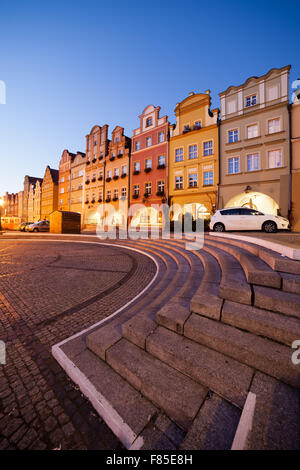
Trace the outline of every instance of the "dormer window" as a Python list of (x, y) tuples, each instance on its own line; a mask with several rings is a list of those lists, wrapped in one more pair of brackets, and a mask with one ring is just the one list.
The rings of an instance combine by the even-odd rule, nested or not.
[(152, 124), (152, 117), (148, 117), (150, 118), (147, 118), (146, 123), (146, 127), (150, 127)]
[(246, 97), (246, 107), (255, 106), (257, 103), (257, 95), (255, 94), (253, 95), (249, 95), (251, 96)]

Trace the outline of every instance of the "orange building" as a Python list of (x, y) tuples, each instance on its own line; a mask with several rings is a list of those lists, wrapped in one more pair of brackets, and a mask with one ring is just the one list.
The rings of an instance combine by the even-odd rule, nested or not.
[(49, 218), (50, 213), (58, 209), (58, 187), (59, 171), (51, 168), (47, 165), (45, 172), (42, 184), (41, 205), (41, 219), (44, 220)]
[(83, 224), (84, 205), (85, 189), (85, 185), (84, 183), (85, 179), (86, 157), (85, 153), (77, 152), (75, 156), (71, 158), (71, 193), (70, 202), (71, 200), (70, 210), (73, 212), (78, 212), (82, 215), (81, 220), (81, 224)]
[[(112, 138), (109, 144), (108, 154), (105, 166), (106, 170), (105, 189), (105, 202), (112, 204), (117, 212), (120, 207), (120, 200), (124, 201), (128, 209), (129, 201), (129, 174), (130, 162), (131, 140), (130, 138), (124, 135), (124, 127), (116, 126), (112, 133)], [(114, 214), (114, 217), (111, 221), (113, 225), (117, 224), (121, 226), (126, 226), (127, 218), (124, 213)]]
[(93, 229), (98, 221), (98, 217), (97, 207), (103, 201), (104, 197), (105, 162), (109, 144), (108, 133), (108, 125), (104, 125), (103, 127), (96, 125), (86, 137), (86, 157), (85, 180), (85, 198), (84, 223), (85, 227), (92, 226)]
[(157, 226), (161, 225), (162, 220), (160, 211), (151, 206), (156, 205), (160, 205), (168, 202), (168, 182), (167, 178), (168, 162), (168, 138), (169, 124), (167, 116), (159, 117), (160, 107), (148, 105), (140, 116), (140, 124), (139, 128), (135, 129), (132, 139), (131, 165), (130, 176), (130, 205), (135, 204), (144, 204), (145, 208), (136, 212), (131, 222), (133, 225), (146, 226)]
[(70, 211), (71, 201), (71, 194), (70, 196), (71, 189), (70, 185), (71, 185), (70, 179), (71, 167), (71, 161), (75, 156), (75, 154), (70, 152), (66, 149), (65, 149), (62, 154), (59, 164), (59, 175), (58, 198), (58, 209), (64, 211)]

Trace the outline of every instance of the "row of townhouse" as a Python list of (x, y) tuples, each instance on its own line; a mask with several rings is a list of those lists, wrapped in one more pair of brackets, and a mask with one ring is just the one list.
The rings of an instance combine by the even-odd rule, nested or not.
[(289, 79), (290, 66), (272, 70), (260, 77), (250, 77), (240, 86), (231, 86), (219, 94), (221, 108), (211, 109), (210, 89), (203, 93), (191, 93), (175, 107), (176, 124), (170, 124), (167, 116), (160, 117), (160, 107), (147, 106), (139, 117), (139, 127), (134, 130), (131, 139), (124, 134), (124, 127), (116, 126), (108, 139), (108, 125), (94, 126), (86, 138), (86, 151), (74, 153), (64, 150), (59, 165), (59, 171), (47, 167), (44, 180), (34, 182), (29, 179), (26, 183), (31, 185), (33, 194), (24, 187), (23, 196), (18, 199), (23, 201), (22, 215), (35, 221), (39, 211), (34, 202), (35, 196), (40, 199), (40, 218), (47, 218), (52, 210), (74, 211), (82, 213), (82, 224), (87, 227), (94, 226), (99, 220), (99, 205), (110, 203), (116, 208), (113, 223), (126, 224), (118, 210), (121, 203), (129, 207), (135, 204), (143, 204), (132, 222), (141, 225), (161, 225), (161, 212), (157, 207), (166, 202), (172, 207), (172, 216), (175, 220), (181, 217), (182, 209), (192, 214), (194, 218), (209, 218), (216, 208), (235, 206), (248, 206), (268, 213), (289, 216), (294, 230), (300, 230), (300, 98), (289, 104)]

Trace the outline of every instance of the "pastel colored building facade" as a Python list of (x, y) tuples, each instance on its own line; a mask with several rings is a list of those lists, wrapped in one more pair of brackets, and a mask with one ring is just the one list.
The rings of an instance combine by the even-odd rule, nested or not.
[(29, 189), (28, 200), (28, 221), (33, 222), (34, 220), (34, 198), (35, 188), (34, 184), (31, 184)]
[(137, 204), (144, 204), (147, 208), (137, 211), (132, 215), (131, 224), (141, 226), (155, 225), (160, 226), (162, 222), (162, 215), (159, 207), (168, 201), (168, 144), (169, 124), (167, 116), (159, 117), (160, 107), (158, 106), (149, 105), (144, 109), (143, 113), (139, 116), (140, 124), (138, 128), (134, 130), (132, 140), (131, 159), (130, 180), (129, 184), (130, 190), (130, 205)]
[(58, 209), (58, 189), (59, 171), (51, 168), (47, 165), (45, 172), (42, 184), (41, 207), (41, 220), (48, 220), (50, 214), (54, 211)]
[(292, 163), (291, 200), (291, 216), (292, 230), (295, 231), (300, 232), (300, 93), (298, 97), (291, 106), (291, 134), (292, 156)]
[(176, 105), (175, 111), (176, 119), (176, 125), (170, 126), (169, 163), (169, 193), (173, 220), (181, 219), (183, 213), (190, 213), (194, 219), (207, 219), (216, 210), (217, 194), (217, 187), (219, 180), (219, 157), (218, 134), (218, 108), (210, 110), (211, 102), (210, 91), (208, 90), (204, 93), (190, 93), (188, 97)]
[(279, 69), (272, 69), (262, 77), (250, 77), (240, 86), (231, 86), (225, 91), (219, 94), (221, 103), (220, 150), (220, 165), (219, 208), (235, 206), (247, 206), (270, 214), (288, 216), (290, 205), (290, 168), (289, 113), (288, 109), (289, 97), (289, 75), (290, 65)]
[(42, 189), (41, 188), (41, 184), (39, 180), (38, 180), (35, 185), (34, 196), (33, 218), (33, 221), (36, 222), (40, 220), (41, 218), (41, 193)]
[(66, 149), (65, 149), (62, 154), (59, 164), (59, 174), (58, 197), (58, 209), (62, 211), (70, 211), (71, 201), (71, 194), (70, 196), (71, 188), (70, 178), (71, 166), (71, 161), (75, 156), (75, 154), (70, 152)]
[(104, 199), (105, 173), (105, 166), (109, 143), (108, 134), (108, 125), (100, 126), (96, 125), (86, 137), (86, 157), (85, 180), (85, 192), (84, 201), (85, 205), (84, 216), (84, 224), (86, 227), (91, 226), (94, 228), (97, 224), (99, 220), (99, 215), (97, 210), (98, 206)]
[(70, 205), (70, 210), (73, 212), (77, 212), (81, 214), (81, 224), (83, 225), (84, 208), (85, 186), (84, 182), (85, 182), (86, 156), (84, 152), (78, 152), (71, 159), (70, 172), (71, 176), (70, 181), (71, 186)]
[(32, 220), (29, 220), (28, 215), (28, 206), (29, 194), (31, 185), (35, 185), (37, 181), (39, 181), (41, 185), (43, 180), (42, 178), (32, 177), (28, 175), (26, 175), (24, 179), (24, 187), (22, 201), (22, 221), (27, 222), (32, 222)]
[(106, 158), (105, 171), (105, 203), (110, 204), (114, 207), (114, 211), (108, 219), (109, 225), (118, 225), (121, 227), (126, 227), (127, 221), (127, 213), (129, 201), (129, 175), (130, 163), (131, 139), (124, 135), (124, 127), (116, 126), (112, 132), (112, 137), (108, 147), (108, 154)]

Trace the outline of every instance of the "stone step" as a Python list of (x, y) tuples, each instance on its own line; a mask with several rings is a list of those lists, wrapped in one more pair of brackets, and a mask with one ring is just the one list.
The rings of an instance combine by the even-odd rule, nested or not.
[(260, 308), (289, 315), (300, 319), (300, 295), (286, 292), (270, 288), (259, 286), (254, 286), (254, 305)]
[[(300, 262), (283, 256), (280, 254), (264, 247), (248, 242), (241, 240), (234, 239), (226, 237), (226, 243), (243, 248), (259, 258), (267, 264), (275, 271), (288, 273), (295, 274), (300, 274)], [(206, 235), (205, 238), (211, 239), (211, 238), (220, 240), (221, 242), (225, 240), (225, 238), (216, 236)]]
[(245, 277), (244, 272), (239, 263), (233, 256), (216, 247), (211, 247), (205, 244), (203, 250), (208, 252), (218, 260), (222, 273), (222, 277), (220, 285), (219, 296), (224, 299), (234, 301), (251, 305), (252, 299), (252, 291)]
[(195, 417), (208, 392), (207, 388), (201, 385), (162, 362), (143, 350), (123, 338), (106, 352), (106, 359), (108, 364), (120, 375), (125, 379), (137, 390), (144, 396), (156, 405), (164, 410), (167, 415), (181, 427), (187, 430)]
[(282, 282), (282, 290), (286, 291), (287, 292), (298, 294), (300, 295), (300, 275), (290, 274), (281, 272)]
[(184, 330), (184, 324), (191, 314), (190, 310), (184, 307), (180, 304), (173, 301), (167, 304), (161, 309), (156, 313), (156, 320), (157, 324), (167, 328), (176, 332), (177, 333), (182, 335)]
[(198, 315), (192, 314), (186, 322), (184, 326), (184, 336), (201, 344), (224, 354), (235, 359), (239, 362), (266, 373), (292, 386), (300, 388), (300, 380), (299, 367), (293, 365), (291, 358), (293, 350), (286, 346), (233, 327)]
[(225, 301), (222, 311), (222, 322), (241, 329), (248, 331), (257, 335), (263, 336), (284, 344), (290, 347), (294, 340), (300, 338), (300, 323), (298, 319), (254, 307), (227, 301)]
[(242, 408), (246, 399), (248, 391), (253, 375), (253, 370), (249, 367), (206, 347), (199, 344), (162, 327), (158, 327), (152, 334), (148, 336), (146, 343), (146, 350), (155, 357), (163, 362), (176, 369), (183, 374), (187, 375), (204, 386), (217, 393), (235, 405)]
[(110, 428), (128, 449), (144, 429), (151, 424), (151, 421), (155, 419), (159, 412), (157, 408), (108, 365), (97, 356), (87, 349), (80, 336), (64, 344), (61, 348), (63, 352), (67, 355), (67, 362), (62, 354), (54, 355), (73, 381), (78, 385), (81, 391), (90, 401), (97, 412), (104, 420)]
[(299, 450), (300, 436), (300, 425), (299, 421), (300, 413), (300, 395), (298, 390), (260, 372), (256, 372), (251, 388), (251, 390), (256, 396), (256, 403), (252, 429), (248, 437), (247, 450)]
[(240, 418), (240, 410), (230, 403), (215, 394), (211, 394), (205, 401), (198, 413), (180, 448), (184, 450), (230, 450)]
[(204, 275), (200, 286), (190, 301), (190, 307), (191, 311), (211, 318), (220, 319), (221, 310), (223, 301), (219, 296), (219, 284), (220, 284), (222, 275), (220, 267), (215, 257), (201, 249), (200, 251), (195, 252), (195, 254), (201, 261), (204, 267)]
[(281, 287), (281, 277), (277, 271), (273, 271), (270, 267), (259, 258), (251, 253), (240, 247), (231, 245), (225, 241), (221, 241), (208, 239), (210, 240), (205, 243), (211, 246), (215, 246), (227, 252), (236, 258), (241, 265), (245, 275), (248, 283), (272, 287), (280, 289)]

